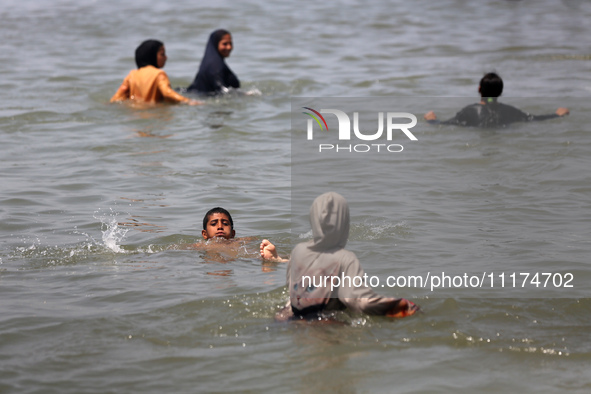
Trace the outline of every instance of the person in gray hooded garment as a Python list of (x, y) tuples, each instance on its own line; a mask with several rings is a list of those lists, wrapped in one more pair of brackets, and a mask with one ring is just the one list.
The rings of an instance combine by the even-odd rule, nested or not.
[[(364, 272), (355, 254), (345, 249), (349, 234), (349, 210), (347, 202), (343, 196), (334, 192), (329, 192), (316, 197), (310, 209), (310, 221), (314, 239), (298, 244), (293, 250), (288, 264), (286, 278), (290, 296), (290, 300), (285, 308), (277, 314), (277, 320), (285, 320), (295, 317), (304, 318), (318, 316), (319, 312), (348, 309), (353, 312), (394, 317), (405, 317), (413, 314), (420, 308), (411, 302), (403, 298), (384, 297), (377, 294), (367, 285), (360, 285)], [(278, 257), (272, 245), (265, 239), (261, 245), (261, 255), (265, 258), (264, 247), (271, 245), (273, 257)]]

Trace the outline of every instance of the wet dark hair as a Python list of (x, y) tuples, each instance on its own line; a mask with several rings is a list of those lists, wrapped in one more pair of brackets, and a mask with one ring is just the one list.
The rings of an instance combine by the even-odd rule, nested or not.
[(217, 213), (226, 214), (230, 222), (231, 228), (233, 231), (233, 220), (229, 212), (225, 209), (221, 207), (217, 207), (210, 209), (205, 215), (203, 221), (203, 229), (206, 230), (209, 219), (213, 214)]
[(500, 76), (495, 73), (488, 73), (483, 76), (480, 82), (480, 93), (482, 98), (491, 97), (499, 97), (503, 90), (503, 82)]
[(160, 41), (156, 40), (147, 40), (141, 43), (137, 48), (135, 52), (135, 59), (138, 69), (146, 66), (151, 65), (158, 68), (157, 61), (157, 54), (160, 49), (164, 44)]

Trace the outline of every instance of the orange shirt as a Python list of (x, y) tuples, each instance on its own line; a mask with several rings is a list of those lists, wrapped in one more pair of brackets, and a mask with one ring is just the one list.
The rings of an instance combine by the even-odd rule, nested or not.
[(133, 70), (128, 74), (119, 88), (115, 95), (111, 98), (110, 102), (120, 101), (130, 99), (150, 103), (155, 103), (164, 101), (176, 103), (181, 102), (189, 102), (190, 100), (174, 91), (170, 86), (169, 80), (165, 72), (161, 69), (149, 65), (139, 69)]

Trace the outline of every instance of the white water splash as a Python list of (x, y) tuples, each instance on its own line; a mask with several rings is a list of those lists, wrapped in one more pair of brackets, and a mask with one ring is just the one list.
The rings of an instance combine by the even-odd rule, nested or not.
[(253, 87), (253, 88), (250, 89), (246, 91), (244, 91), (244, 94), (247, 96), (261, 96), (262, 94), (262, 92), (258, 89)]
[(120, 227), (119, 226), (116, 213), (113, 213), (111, 208), (111, 214), (101, 216), (96, 212), (94, 218), (101, 221), (102, 239), (104, 246), (116, 253), (126, 253), (126, 251), (120, 247), (121, 242), (128, 231), (128, 229)]

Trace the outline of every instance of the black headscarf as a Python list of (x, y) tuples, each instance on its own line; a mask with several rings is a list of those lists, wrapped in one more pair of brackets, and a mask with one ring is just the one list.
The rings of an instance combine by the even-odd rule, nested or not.
[(137, 48), (135, 52), (135, 59), (138, 69), (146, 66), (151, 65), (158, 68), (157, 61), (157, 54), (159, 50), (164, 44), (157, 40), (147, 40), (141, 44)]
[(236, 88), (240, 87), (240, 83), (238, 79), (226, 64), (223, 57), (218, 50), (218, 45), (224, 35), (231, 33), (222, 29), (215, 31), (211, 34), (198, 72), (192, 84), (186, 89), (189, 91), (195, 91), (201, 93), (215, 93), (219, 92), (225, 87), (229, 87)]

